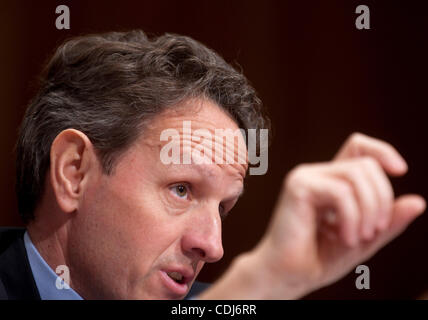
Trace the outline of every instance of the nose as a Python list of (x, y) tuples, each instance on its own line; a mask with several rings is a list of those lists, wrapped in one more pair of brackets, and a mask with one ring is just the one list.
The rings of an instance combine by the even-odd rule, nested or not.
[(223, 256), (224, 252), (222, 244), (222, 231), (221, 220), (218, 211), (218, 207), (215, 209), (203, 208), (198, 212), (194, 212), (190, 215), (187, 229), (184, 235), (183, 235), (181, 243), (183, 251), (195, 258), (211, 263), (220, 260)]

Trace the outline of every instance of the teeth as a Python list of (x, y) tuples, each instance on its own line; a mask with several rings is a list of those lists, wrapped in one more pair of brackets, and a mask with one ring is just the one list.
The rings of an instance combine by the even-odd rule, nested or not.
[(174, 280), (177, 281), (177, 282), (182, 280), (183, 278), (183, 277), (180, 273), (176, 272), (169, 272), (167, 273), (169, 277), (170, 277)]

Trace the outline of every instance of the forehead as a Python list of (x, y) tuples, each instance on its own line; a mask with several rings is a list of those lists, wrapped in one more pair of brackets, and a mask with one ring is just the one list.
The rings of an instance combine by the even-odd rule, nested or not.
[[(181, 104), (170, 108), (157, 116), (145, 126), (142, 138), (142, 143), (147, 146), (156, 151), (161, 155), (162, 149), (165, 149), (166, 145), (172, 145), (175, 143), (180, 151), (180, 160), (184, 160), (188, 154), (191, 163), (186, 163), (180, 162), (180, 164), (198, 164), (211, 174), (219, 168), (230, 173), (238, 174), (244, 179), (248, 167), (247, 150), (244, 136), (235, 122), (225, 111), (212, 101), (205, 99), (192, 99)], [(174, 132), (174, 134), (163, 139), (164, 134)], [(207, 161), (217, 167), (207, 166)], [(181, 166), (183, 169), (187, 166)]]

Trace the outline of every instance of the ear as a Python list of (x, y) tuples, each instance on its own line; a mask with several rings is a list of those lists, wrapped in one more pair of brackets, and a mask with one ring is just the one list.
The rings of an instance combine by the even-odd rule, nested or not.
[(58, 204), (64, 212), (73, 212), (78, 209), (79, 203), (90, 176), (96, 172), (99, 168), (98, 160), (95, 153), (93, 146), (88, 137), (83, 133), (77, 130), (71, 129), (67, 129), (58, 134), (52, 144), (50, 152), (50, 178), (53, 190)]

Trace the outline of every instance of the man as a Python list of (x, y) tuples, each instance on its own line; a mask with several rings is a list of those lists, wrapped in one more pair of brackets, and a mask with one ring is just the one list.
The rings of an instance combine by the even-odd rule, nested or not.
[[(80, 37), (70, 40), (58, 49), (46, 68), (41, 89), (26, 111), (17, 146), (17, 192), (20, 212), (27, 225), (27, 232), (7, 229), (0, 234), (0, 297), (8, 299), (180, 299), (185, 297), (204, 264), (218, 261), (222, 257), (221, 218), (229, 213), (243, 191), (243, 183), (248, 167), (246, 162), (219, 162), (228, 152), (239, 158), (235, 145), (243, 142), (243, 135), (224, 147), (222, 154), (198, 153), (200, 146), (183, 128), (183, 123), (190, 121), (193, 129), (206, 131), (217, 138), (217, 129), (236, 131), (240, 127), (246, 130), (269, 128), (269, 123), (263, 115), (260, 101), (244, 76), (225, 63), (217, 54), (190, 38), (167, 34), (151, 41), (140, 31)], [(359, 134), (350, 137), (332, 162), (298, 166), (287, 175), (269, 228), (257, 246), (249, 252), (239, 255), (221, 278), (197, 297), (204, 299), (273, 299), (297, 298), (340, 278), (359, 262), (365, 260), (398, 234), (425, 209), (425, 201), (418, 195), (408, 195), (395, 199), (387, 175), (403, 175), (407, 169), (405, 161), (393, 147), (384, 142)], [(160, 155), (169, 141), (160, 138), (166, 129), (177, 131), (180, 152), (203, 155), (203, 162), (192, 158), (191, 163), (163, 163)], [(55, 272), (58, 266), (68, 268), (70, 290), (58, 290)]]

